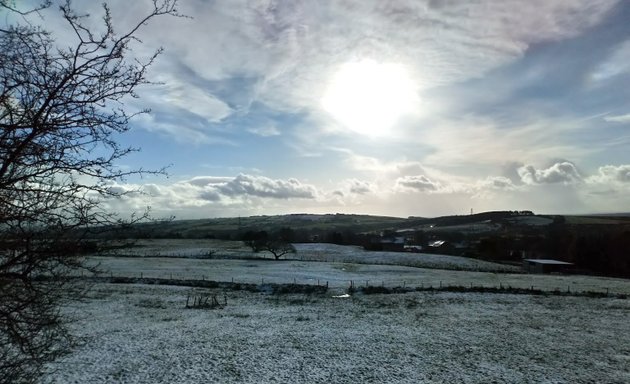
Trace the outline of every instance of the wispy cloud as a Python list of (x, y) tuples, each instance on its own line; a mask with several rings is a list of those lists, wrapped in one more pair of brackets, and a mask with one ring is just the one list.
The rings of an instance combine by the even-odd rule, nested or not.
[[(617, 0), (485, 0), (466, 2), (421, 0), (383, 1), (374, 0), (269, 2), (244, 0), (222, 1), (182, 0), (180, 10), (195, 19), (159, 19), (143, 28), (139, 36), (146, 44), (134, 44), (133, 55), (146, 57), (161, 44), (167, 49), (150, 71), (150, 78), (163, 84), (138, 89), (141, 99), (126, 102), (129, 109), (151, 108), (153, 113), (134, 120), (129, 145), (156, 144), (154, 157), (165, 164), (176, 163), (182, 174), (173, 176), (180, 181), (111, 185), (114, 191), (142, 188), (146, 194), (106, 203), (128, 209), (149, 205), (168, 213), (199, 216), (329, 210), (409, 214), (468, 212), (471, 207), (497, 209), (599, 210), (616, 205), (629, 208), (627, 152), (629, 141), (630, 106), (626, 91), (630, 86), (630, 29), (627, 22), (628, 4)], [(415, 101), (378, 139), (352, 131), (326, 110), (323, 99), (340, 69), (365, 61), (405, 70), (405, 88)], [(121, 32), (151, 2), (110, 1), (117, 29)], [(46, 25), (64, 41), (72, 38), (51, 11), (46, 13)], [(80, 4), (100, 23), (98, 4)], [(374, 123), (361, 115), (360, 123)], [(369, 108), (379, 109), (378, 101)]]
[(248, 129), (249, 132), (260, 136), (265, 137), (277, 136), (281, 134), (280, 130), (274, 125), (264, 125), (260, 126), (254, 127)]
[[(421, 89), (479, 77), (491, 70), (521, 57), (532, 44), (570, 38), (598, 23), (614, 5), (616, 1), (508, 1), (504, 2), (486, 1), (456, 4), (427, 1), (404, 1), (394, 4), (370, 1), (266, 3), (237, 0), (228, 2), (208, 2), (192, 1), (183, 3), (181, 11), (194, 16), (195, 21), (181, 20), (169, 21), (173, 27), (167, 30), (159, 25), (149, 25), (145, 33), (160, 41), (168, 48), (158, 68), (168, 72), (171, 99), (181, 106), (216, 122), (230, 112), (221, 102), (220, 91), (216, 82), (242, 76), (258, 79), (256, 87), (248, 89), (249, 98), (284, 111), (309, 110), (323, 115), (321, 101), (328, 79), (340, 65), (354, 58), (368, 57), (378, 61), (394, 60), (412, 69), (412, 78)], [(187, 92), (198, 94), (200, 104), (208, 103), (208, 113), (195, 103), (185, 106), (183, 101)], [(189, 83), (181, 71), (182, 66), (195, 72), (195, 76), (206, 81), (206, 85)], [(178, 91), (181, 82), (186, 84), (185, 91)], [(234, 89), (230, 92), (241, 92), (245, 90)]]
[(629, 114), (610, 116), (603, 117), (606, 122), (621, 123), (630, 123), (630, 112)]
[(606, 80), (624, 74), (630, 73), (630, 38), (624, 42), (620, 44), (610, 56), (606, 58), (606, 60), (598, 66), (593, 75), (594, 80)]

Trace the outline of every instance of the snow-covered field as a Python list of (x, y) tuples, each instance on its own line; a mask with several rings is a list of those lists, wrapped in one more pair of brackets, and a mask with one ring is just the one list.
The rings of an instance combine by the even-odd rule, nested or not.
[(198, 259), (163, 257), (155, 258), (126, 257), (98, 257), (93, 259), (101, 268), (114, 276), (206, 280), (246, 283), (273, 283), (324, 284), (328, 283), (330, 287), (344, 288), (349, 286), (351, 281), (356, 285), (413, 286), (436, 287), (440, 285), (497, 287), (532, 288), (544, 290), (579, 291), (588, 291), (630, 294), (630, 280), (578, 275), (547, 275), (480, 272), (452, 270), (430, 269), (392, 265), (381, 265), (328, 262), (311, 262), (291, 260), (281, 260), (277, 261), (268, 259), (253, 260), (233, 259)]
[[(519, 267), (510, 266), (468, 258), (442, 255), (393, 252), (384, 252), (366, 251), (357, 246), (346, 246), (322, 243), (296, 243), (295, 247), (298, 253), (286, 255), (284, 258), (300, 260), (334, 262), (400, 265), (417, 267), (496, 272), (502, 272), (519, 271)], [(151, 257), (202, 258), (208, 258), (210, 251), (213, 258), (241, 259), (265, 257), (272, 257), (264, 252), (254, 254), (250, 248), (238, 241), (213, 240), (209, 239), (155, 239), (137, 241), (136, 247), (116, 250), (108, 254), (114, 256)]]
[(296, 257), (303, 257), (309, 260), (332, 261), (351, 263), (378, 264), (396, 265), (426, 268), (496, 272), (519, 272), (520, 267), (489, 262), (470, 258), (455, 256), (419, 253), (365, 251), (360, 247), (318, 243), (294, 244), (298, 252)]
[(76, 333), (86, 338), (85, 344), (53, 367), (59, 371), (43, 382), (50, 383), (432, 383), (629, 383), (630, 376), (630, 300), (599, 298), (463, 293), (435, 293), (421, 292), (393, 295), (357, 295), (347, 298), (334, 298), (332, 293), (320, 296), (290, 295), (273, 296), (241, 291), (196, 291), (228, 298), (224, 309), (184, 309), (189, 288), (160, 286), (99, 284), (94, 287), (88, 299), (65, 309), (79, 319), (72, 326)]

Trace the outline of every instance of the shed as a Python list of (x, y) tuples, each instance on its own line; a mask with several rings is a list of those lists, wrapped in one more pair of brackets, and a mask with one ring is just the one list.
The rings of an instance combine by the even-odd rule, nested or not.
[(572, 263), (551, 259), (523, 259), (523, 267), (526, 272), (531, 273), (563, 273), (569, 271), (573, 265)]

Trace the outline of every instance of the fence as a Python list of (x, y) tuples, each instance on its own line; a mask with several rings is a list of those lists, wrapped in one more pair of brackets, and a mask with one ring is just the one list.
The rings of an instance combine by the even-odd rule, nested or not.
[(490, 284), (481, 284), (470, 282), (466, 284), (440, 281), (425, 281), (421, 282), (401, 280), (347, 280), (339, 279), (329, 280), (309, 278), (287, 280), (265, 276), (261, 276), (257, 278), (233, 277), (217, 280), (211, 279), (204, 275), (200, 275), (176, 273), (110, 273), (96, 275), (83, 275), (82, 277), (97, 281), (110, 283), (176, 285), (198, 287), (233, 289), (245, 289), (253, 291), (269, 291), (270, 286), (272, 292), (284, 291), (281, 287), (293, 286), (285, 292), (324, 292), (329, 289), (336, 290), (344, 290), (349, 292), (378, 293), (404, 293), (416, 291), (476, 292), (481, 293), (502, 293), (544, 295), (579, 296), (629, 298), (628, 293), (614, 292), (605, 286), (599, 289), (582, 289), (568, 285), (564, 287), (547, 285), (539, 286), (534, 285)]

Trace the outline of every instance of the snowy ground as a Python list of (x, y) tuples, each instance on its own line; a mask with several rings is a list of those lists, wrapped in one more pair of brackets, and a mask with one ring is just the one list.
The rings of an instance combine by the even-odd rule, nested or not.
[(197, 259), (164, 257), (155, 258), (139, 257), (98, 257), (91, 260), (95, 263), (99, 263), (101, 269), (115, 276), (207, 280), (246, 283), (268, 283), (329, 284), (329, 286), (343, 288), (349, 286), (351, 281), (356, 285), (412, 286), (436, 287), (440, 285), (500, 287), (531, 288), (545, 290), (609, 292), (613, 293), (630, 294), (630, 280), (578, 275), (553, 275), (519, 274), (430, 269), (391, 265), (378, 265), (332, 262), (311, 262), (291, 260)]
[(352, 263), (379, 264), (395, 265), (428, 268), (433, 268), (457, 270), (496, 272), (520, 272), (520, 267), (489, 262), (470, 258), (455, 256), (418, 253), (365, 251), (360, 247), (318, 243), (295, 244), (297, 251), (297, 257), (303, 257), (308, 260), (329, 261)]
[[(520, 267), (505, 265), (468, 258), (454, 256), (395, 252), (384, 252), (366, 251), (357, 246), (346, 246), (322, 243), (296, 243), (295, 247), (298, 253), (286, 255), (284, 258), (299, 260), (375, 264), (403, 265), (417, 267), (496, 272), (520, 271)], [(115, 256), (150, 257), (203, 258), (207, 258), (210, 251), (213, 258), (242, 259), (256, 257), (272, 257), (267, 252), (254, 253), (240, 241), (231, 241), (204, 239), (154, 239), (137, 241), (136, 247), (115, 250), (109, 254)]]
[(630, 383), (630, 300), (598, 298), (465, 293), (413, 293), (393, 295), (358, 295), (348, 298), (296, 295), (272, 296), (240, 291), (206, 291), (228, 299), (226, 308), (212, 310), (184, 309), (188, 288), (155, 286), (102, 284), (94, 287), (90, 299), (66, 309), (80, 320), (72, 325), (76, 333), (86, 337), (86, 344), (55, 366), (60, 371), (43, 382), (50, 383), (342, 383)]

